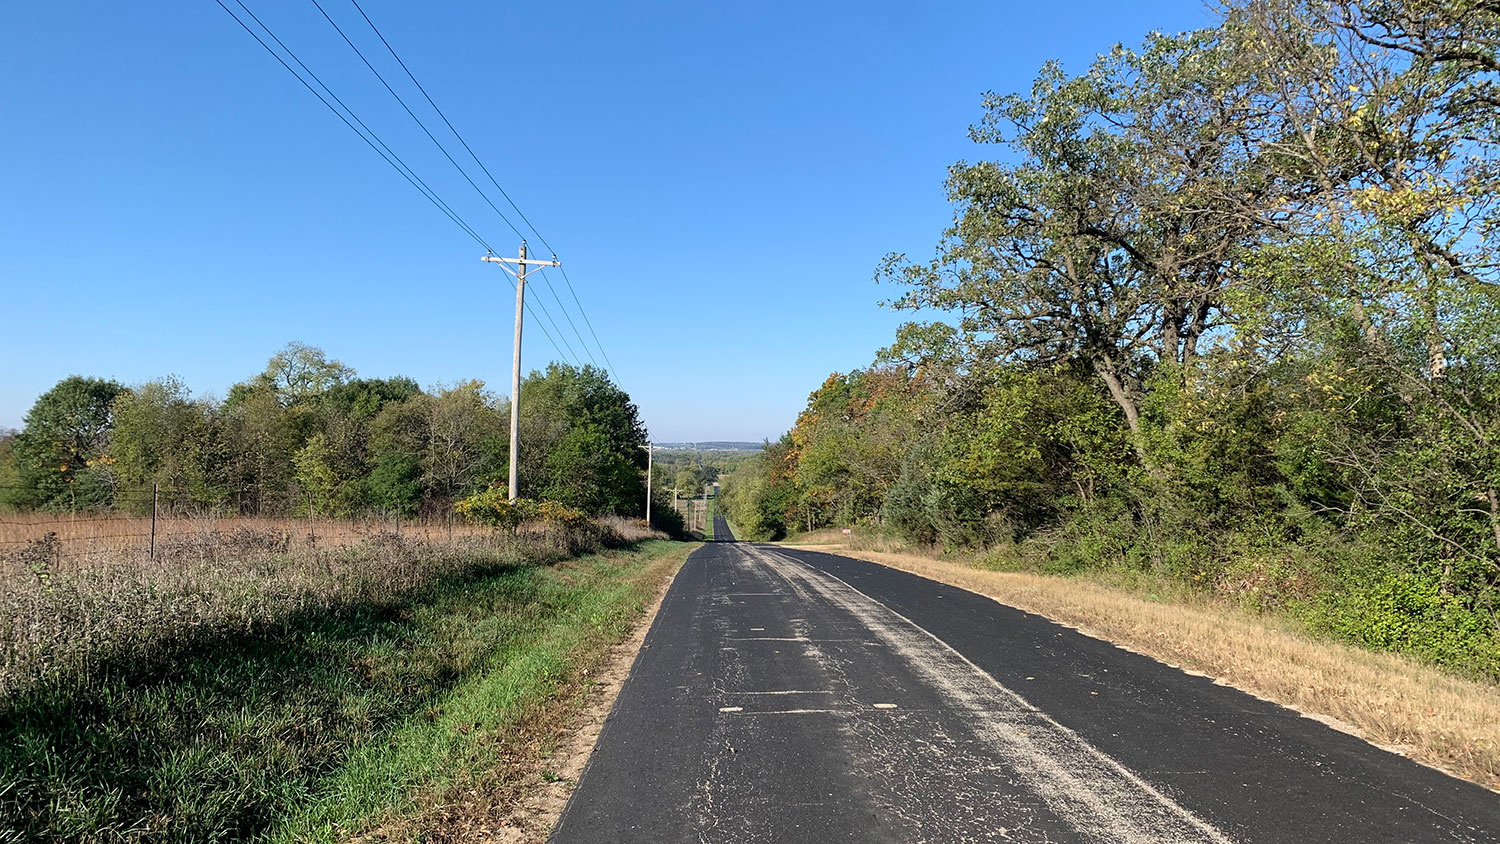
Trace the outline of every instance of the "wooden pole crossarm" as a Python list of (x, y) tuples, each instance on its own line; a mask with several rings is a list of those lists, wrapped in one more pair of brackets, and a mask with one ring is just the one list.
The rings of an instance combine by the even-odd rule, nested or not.
[(521, 259), (488, 255), (482, 257), (482, 261), (499, 263), (518, 264), (529, 266), (537, 266), (560, 267), (560, 261), (555, 259), (549, 260)]

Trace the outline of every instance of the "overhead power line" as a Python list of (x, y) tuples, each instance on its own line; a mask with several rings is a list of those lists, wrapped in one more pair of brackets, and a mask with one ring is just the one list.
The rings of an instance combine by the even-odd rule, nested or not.
[[(576, 304), (600, 352), (601, 356), (605, 359), (605, 363), (611, 373), (617, 372), (599, 340), (589, 319), (578, 298), (565, 268), (557, 267), (562, 275), (573, 299)], [(614, 380), (619, 381), (617, 374)]]
[[(413, 110), (363, 52), (321, 4), (318, 0), (311, 0), (314, 6), (340, 37), (406, 113), (416, 124), (426, 136), (439, 150), (446, 159), (500, 219), (518, 237), (524, 240), (526, 236), (492, 200), (487, 192), (481, 188), (438, 138), (433, 133), (426, 124)], [(573, 350), (564, 333), (543, 302), (537, 302), (538, 307), (561, 339), (564, 345), (572, 356), (582, 362), (582, 358)], [(427, 96), (425, 91), (415, 79), (381, 34), (375, 29), (376, 34), (392, 53), (398, 62), (402, 64), (403, 69), (427, 98), (429, 103), (432, 104), (431, 98)], [(433, 108), (461, 143), (468, 149), (467, 145), (434, 103)], [(553, 297), (559, 308), (563, 310), (567, 322), (572, 326), (572, 320), (561, 300), (553, 292)], [(580, 344), (592, 362), (592, 354), (582, 340), (582, 336), (578, 335)], [(521, 213), (512, 200), (511, 205), (519, 215)], [(359, 9), (361, 15), (369, 23), (369, 18)], [(501, 192), (509, 202), (509, 197), (501, 188)], [(480, 165), (481, 169), (485, 169), (483, 163), (474, 158)], [(522, 219), (530, 226), (529, 221), (521, 214)], [(576, 326), (573, 333), (578, 334)], [(469, 150), (471, 157), (473, 152)], [(373, 30), (374, 25), (370, 23)]]
[[(559, 357), (562, 357), (565, 362), (572, 363), (571, 359), (564, 357), (555, 340), (553, 340), (552, 335), (548, 332), (544, 323), (539, 322), (536, 311), (532, 308), (529, 299), (524, 303), (525, 312), (532, 317), (532, 321), (538, 321), (538, 325), (542, 330), (544, 335), (558, 352)], [(517, 288), (518, 282), (515, 273), (503, 267), (500, 268), (505, 271), (508, 283), (512, 286), (513, 290)], [(565, 339), (563, 344), (566, 345)], [(549, 319), (550, 322), (550, 315), (548, 315)], [(581, 360), (578, 364), (581, 365)]]
[(380, 73), (317, 0), (310, 0), (313, 4), (339, 35), (377, 79), (450, 162), (490, 206), (505, 224), (519, 237), (524, 239), (525, 235), (500, 210), (468, 175), (426, 125), (411, 109)]
[(539, 273), (546, 287), (578, 339), (590, 362), (597, 366), (598, 364), (582, 335), (577, 328), (571, 317), (569, 310), (558, 296), (548, 274), (542, 269)]
[(556, 252), (530, 221), (452, 124), (441, 109), (435, 102), (356, 0), (350, 1), (372, 30), (436, 113), (497, 189), (546, 249), (555, 255)]
[[(447, 203), (372, 130), (262, 21), (240, 0), (234, 1), (244, 12), (299, 67), (317, 84), (317, 88), (295, 69), (248, 24), (221, 0), (214, 0), (220, 7), (325, 106), (457, 226), (493, 255), (494, 249), (472, 226)], [(543, 323), (537, 323), (560, 358), (569, 359)], [(321, 87), (327, 96), (318, 91)], [(329, 99), (337, 103), (337, 108)]]
[[(490, 170), (479, 157), (431, 96), (402, 59), (374, 22), (362, 8), (357, 0), (349, 0), (387, 50), (402, 69), (412, 83), (422, 95), (429, 105), (482, 171), (494, 187), (501, 195), (542, 245), (555, 256), (556, 251), (539, 230), (529, 219), (499, 182)], [(559, 267), (560, 272), (569, 290), (571, 298), (583, 319), (597, 348), (604, 359), (606, 367), (613, 373), (614, 367), (602, 345), (584, 307), (583, 307), (569, 276), (565, 268)], [(573, 324), (566, 307), (556, 293), (549, 277), (544, 270), (541, 275), (553, 297), (558, 303), (568, 321), (573, 328), (586, 352), (588, 352), (588, 345), (581, 334)], [(399, 100), (401, 99), (392, 89), (392, 93)], [(407, 108), (408, 113), (411, 114), (411, 110)], [(388, 84), (386, 89), (391, 90)], [(458, 167), (455, 161), (453, 166)], [(497, 207), (496, 214), (500, 213)], [(506, 222), (511, 224), (507, 217)], [(350, 40), (346, 36), (345, 41)], [(350, 47), (354, 46), (350, 41)], [(365, 62), (369, 67), (369, 61)], [(435, 137), (433, 143), (437, 143)], [(453, 158), (449, 157), (450, 163)], [(339, 34), (343, 35), (341, 29)], [(378, 78), (379, 73), (375, 71)], [(414, 113), (412, 118), (416, 119)], [(381, 82), (385, 83), (382, 77)], [(402, 106), (406, 107), (403, 101)], [(430, 132), (428, 137), (432, 137)], [(468, 178), (467, 173), (464, 178)], [(318, 7), (322, 11), (321, 6)], [(446, 150), (443, 151), (447, 155)], [(354, 49), (359, 52), (357, 48)], [(503, 214), (500, 215), (505, 218)]]
[[(570, 352), (573, 352), (571, 345), (567, 341), (566, 337), (557, 326), (556, 322), (551, 316), (549, 312), (543, 309), (543, 313), (562, 339), (563, 344), (567, 347)], [(528, 312), (535, 318), (535, 312), (531, 310), (530, 300), (526, 300), (525, 306)], [(517, 276), (516, 272), (510, 270), (502, 265), (501, 269), (509, 275), (513, 277)], [(520, 280), (518, 277), (512, 283), (513, 288)], [(582, 365), (582, 358), (578, 358), (579, 364)]]
[(347, 117), (294, 69), (257, 33), (221, 0), (214, 0), (279, 63), (357, 135), (452, 221), (487, 250), (492, 248), (473, 228), (469, 226), (372, 131), (309, 69), (296, 56), (292, 51), (241, 2), (235, 1), (294, 61), (348, 113)]

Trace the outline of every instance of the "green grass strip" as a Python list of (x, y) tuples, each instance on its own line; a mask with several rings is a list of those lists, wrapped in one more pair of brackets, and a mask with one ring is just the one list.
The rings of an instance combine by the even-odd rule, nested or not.
[[(455, 772), (500, 762), (496, 743), (474, 741), (473, 736), (493, 733), (520, 720), (529, 709), (547, 703), (568, 676), (572, 661), (592, 643), (613, 641), (623, 634), (649, 594), (629, 578), (647, 562), (674, 548), (669, 543), (655, 543), (643, 553), (620, 558), (596, 557), (580, 560), (571, 572), (586, 572), (578, 584), (569, 587), (552, 571), (547, 571), (543, 600), (562, 609), (547, 621), (512, 637), (496, 667), (466, 680), (433, 705), (434, 716), (414, 718), (388, 734), (383, 741), (366, 743), (353, 754), (344, 768), (320, 786), (318, 798), (276, 828), (270, 839), (277, 842), (338, 841), (359, 830), (369, 818), (409, 807), (420, 789), (446, 786)], [(467, 622), (483, 626), (484, 618)]]

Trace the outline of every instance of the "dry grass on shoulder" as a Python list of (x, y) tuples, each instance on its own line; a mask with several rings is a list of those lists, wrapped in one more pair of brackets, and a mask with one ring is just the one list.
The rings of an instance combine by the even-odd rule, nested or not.
[(1500, 789), (1500, 688), (1492, 683), (1466, 679), (1398, 655), (1372, 652), (1310, 636), (1288, 621), (1252, 614), (1233, 606), (1185, 601), (1157, 602), (1110, 587), (1075, 578), (982, 570), (912, 554), (839, 548), (838, 553), (875, 562), (985, 595), (1010, 606), (1033, 612), (1179, 668), (1203, 673), (1225, 684), (1297, 710), (1381, 746), (1492, 789)]
[[(816, 550), (836, 545), (842, 548), (848, 545), (851, 539), (851, 535), (844, 535), (841, 528), (820, 528), (810, 532), (797, 532), (778, 543), (792, 547)], [(877, 537), (873, 534), (867, 535), (864, 530), (860, 528), (859, 543), (862, 548), (869, 541)]]

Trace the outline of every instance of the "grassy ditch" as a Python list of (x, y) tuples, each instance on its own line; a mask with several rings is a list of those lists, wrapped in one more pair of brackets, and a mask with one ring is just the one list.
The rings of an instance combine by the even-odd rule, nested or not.
[(831, 531), (800, 537), (788, 543), (869, 560), (992, 597), (1005, 604), (1041, 615), (1174, 666), (1205, 674), (1231, 686), (1290, 707), (1403, 754), (1494, 789), (1500, 789), (1500, 686), (1489, 680), (1464, 677), (1408, 656), (1366, 650), (1318, 636), (1293, 616), (1255, 612), (1166, 582), (1124, 581), (1097, 575), (1055, 575), (993, 570), (973, 565), (981, 559), (949, 559), (909, 551), (878, 537), (857, 538), (849, 546), (833, 541), (847, 538)]
[[(515, 751), (516, 727), (551, 702), (576, 671), (615, 641), (692, 546), (653, 540), (610, 551), (594, 536), (584, 556), (570, 556), (578, 540), (541, 535), (453, 545), (361, 545), (292, 561), (273, 551), (219, 567), (252, 574), (202, 582), (157, 584), (171, 599), (151, 595), (151, 578), (117, 578), (140, 592), (112, 598), (135, 623), (155, 611), (164, 621), (159, 630), (140, 630), (149, 647), (112, 644), (120, 629), (92, 623), (89, 646), (64, 647), (47, 630), (29, 630), (32, 648), (10, 648), (10, 688), (0, 701), (0, 841), (338, 841), (421, 808), (458, 782), (491, 778)], [(61, 602), (80, 611), (107, 605), (82, 573), (83, 585), (56, 576), (27, 594), (32, 603)], [(13, 624), (4, 631), (13, 641), (27, 636)], [(63, 669), (50, 669), (45, 659), (59, 654)], [(193, 606), (205, 617), (190, 624)]]

